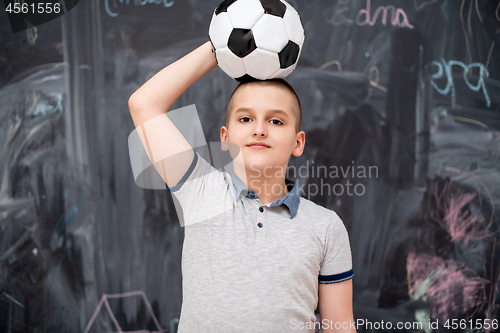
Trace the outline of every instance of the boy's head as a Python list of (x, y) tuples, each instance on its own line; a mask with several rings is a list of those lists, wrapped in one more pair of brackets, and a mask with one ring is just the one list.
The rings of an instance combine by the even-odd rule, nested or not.
[(226, 110), (226, 118), (225, 125), (228, 129), (234, 103), (233, 101), (238, 92), (242, 89), (248, 86), (252, 86), (271, 87), (282, 89), (290, 94), (290, 96), (294, 101), (294, 105), (293, 112), (295, 119), (295, 130), (297, 134), (300, 130), (301, 123), (302, 117), (302, 113), (300, 101), (292, 86), (283, 79), (270, 79), (272, 80), (260, 81), (252, 81), (239, 84), (233, 92), (229, 100)]
[(305, 133), (300, 131), (301, 117), (301, 109), (300, 102), (292, 87), (282, 79), (263, 81), (253, 81), (240, 84), (231, 95), (226, 112), (226, 125), (221, 128), (221, 142), (229, 142), (234, 145), (229, 146), (223, 143), (223, 150), (230, 150), (231, 156), (235, 159), (242, 152), (240, 156), (243, 160), (238, 162), (243, 162), (247, 171), (252, 168), (256, 174), (258, 169), (262, 169), (266, 167), (281, 168), (285, 170), (291, 155), (301, 156), (305, 142)]

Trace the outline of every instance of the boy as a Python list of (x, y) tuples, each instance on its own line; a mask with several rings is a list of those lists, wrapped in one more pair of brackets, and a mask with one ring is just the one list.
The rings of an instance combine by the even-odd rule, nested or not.
[[(305, 132), (299, 131), (301, 115), (300, 103), (292, 88), (282, 80), (252, 82), (240, 85), (231, 96), (226, 113), (226, 125), (220, 129), (221, 149), (230, 152), (234, 169), (229, 172), (220, 172), (199, 156), (167, 117), (163, 117), (155, 135), (148, 128), (151, 119), (164, 115), (178, 97), (191, 85), (217, 65), (211, 44), (208, 42), (157, 73), (130, 97), (129, 106), (132, 118), (150, 158), (164, 181), (181, 204), (186, 224), (182, 258), (183, 300), (178, 331), (182, 333), (201, 332), (314, 332), (317, 327), (314, 311), (319, 306), (322, 332), (354, 332), (352, 306), (352, 263), (347, 231), (336, 213), (299, 196), (296, 183), (284, 178), (290, 155), (301, 156), (305, 144)], [(175, 163), (168, 163), (153, 156), (170, 157), (175, 156)]]

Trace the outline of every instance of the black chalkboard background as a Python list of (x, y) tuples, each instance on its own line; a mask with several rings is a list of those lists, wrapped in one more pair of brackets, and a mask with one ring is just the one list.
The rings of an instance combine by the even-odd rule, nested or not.
[[(373, 322), (439, 322), (441, 332), (447, 319), (498, 319), (500, 267), (499, 228), (500, 188), (500, 0), (290, 0), (301, 15), (306, 37), (298, 68), (287, 78), (301, 98), (306, 145), (304, 155), (290, 159), (290, 166), (307, 168), (308, 177), (290, 175), (303, 185), (303, 196), (338, 212), (349, 231), (353, 257), (355, 318)], [(156, 72), (208, 40), (208, 25), (218, 1), (196, 0), (127, 1), (123, 0), (81, 0), (75, 8), (58, 19), (20, 33), (12, 33), (2, 4), (0, 18), (0, 332), (49, 332), (174, 331), (182, 300), (180, 263), (183, 235), (169, 191), (141, 189), (134, 183), (128, 151), (128, 136), (134, 128), (127, 106), (129, 96)], [(172, 109), (192, 104), (197, 106), (207, 141), (219, 141), (219, 131), (224, 122), (225, 106), (236, 83), (217, 67), (195, 84), (176, 102)], [(356, 171), (339, 177), (312, 174), (321, 166)], [(358, 327), (358, 333), (383, 331), (366, 325)], [(363, 167), (372, 174), (358, 173)]]

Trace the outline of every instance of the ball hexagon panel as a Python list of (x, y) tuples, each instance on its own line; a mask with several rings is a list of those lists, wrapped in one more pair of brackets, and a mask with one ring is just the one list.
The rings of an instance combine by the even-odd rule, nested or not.
[(238, 0), (224, 0), (215, 10), (215, 15), (217, 15), (223, 12), (227, 12), (227, 8), (233, 3)]
[(215, 49), (223, 48), (227, 46), (228, 40), (233, 29), (231, 22), (227, 13), (220, 13), (218, 16), (214, 13), (209, 29), (209, 33), (210, 39)]
[(254, 35), (255, 41), (258, 48), (273, 52), (280, 52), (287, 44), (289, 40), (287, 32), (284, 24), (283, 19), (276, 16), (265, 14), (261, 18), (255, 25), (252, 30)]
[(300, 49), (299, 45), (298, 45), (291, 41), (288, 42), (288, 43), (278, 55), (279, 56), (280, 64), (280, 68), (284, 69), (289, 67), (296, 63), (298, 58)]
[(265, 13), (283, 18), (287, 9), (284, 3), (283, 3), (279, 0), (260, 0), (261, 3)]
[(300, 18), (298, 14), (294, 8), (290, 5), (286, 3), (287, 10), (283, 18), (284, 23), (288, 34), (289, 39), (296, 43), (296, 44), (300, 44), (303, 38), (304, 34), (303, 26), (302, 26)]
[(237, 56), (241, 58), (245, 57), (256, 49), (256, 43), (253, 34), (252, 30), (248, 29), (233, 29), (229, 37), (227, 44), (228, 48)]
[(234, 28), (247, 29), (251, 29), (254, 25), (264, 14), (264, 10), (259, 0), (238, 0), (226, 9), (228, 14)]
[(232, 51), (227, 48), (217, 49), (215, 54), (219, 66), (225, 73), (234, 78), (244, 76), (246, 72), (244, 64), (242, 59), (236, 56)]
[(271, 52), (257, 48), (256, 50), (244, 58), (243, 59), (244, 66), (247, 74), (257, 79), (261, 80), (265, 80), (272, 76), (280, 67), (279, 59), (277, 53)]

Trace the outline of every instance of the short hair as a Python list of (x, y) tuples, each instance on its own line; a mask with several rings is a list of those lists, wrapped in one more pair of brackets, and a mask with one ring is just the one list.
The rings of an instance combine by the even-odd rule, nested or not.
[(300, 130), (301, 122), (302, 118), (302, 114), (300, 100), (297, 95), (292, 86), (283, 79), (271, 79), (261, 81), (257, 80), (249, 81), (241, 83), (236, 87), (229, 99), (226, 110), (226, 115), (225, 126), (228, 128), (230, 117), (230, 112), (233, 98), (236, 92), (241, 88), (248, 85), (256, 85), (269, 86), (281, 88), (287, 91), (293, 96), (296, 101), (297, 107), (297, 111), (293, 112), (295, 116), (296, 124), (295, 128), (297, 134)]

